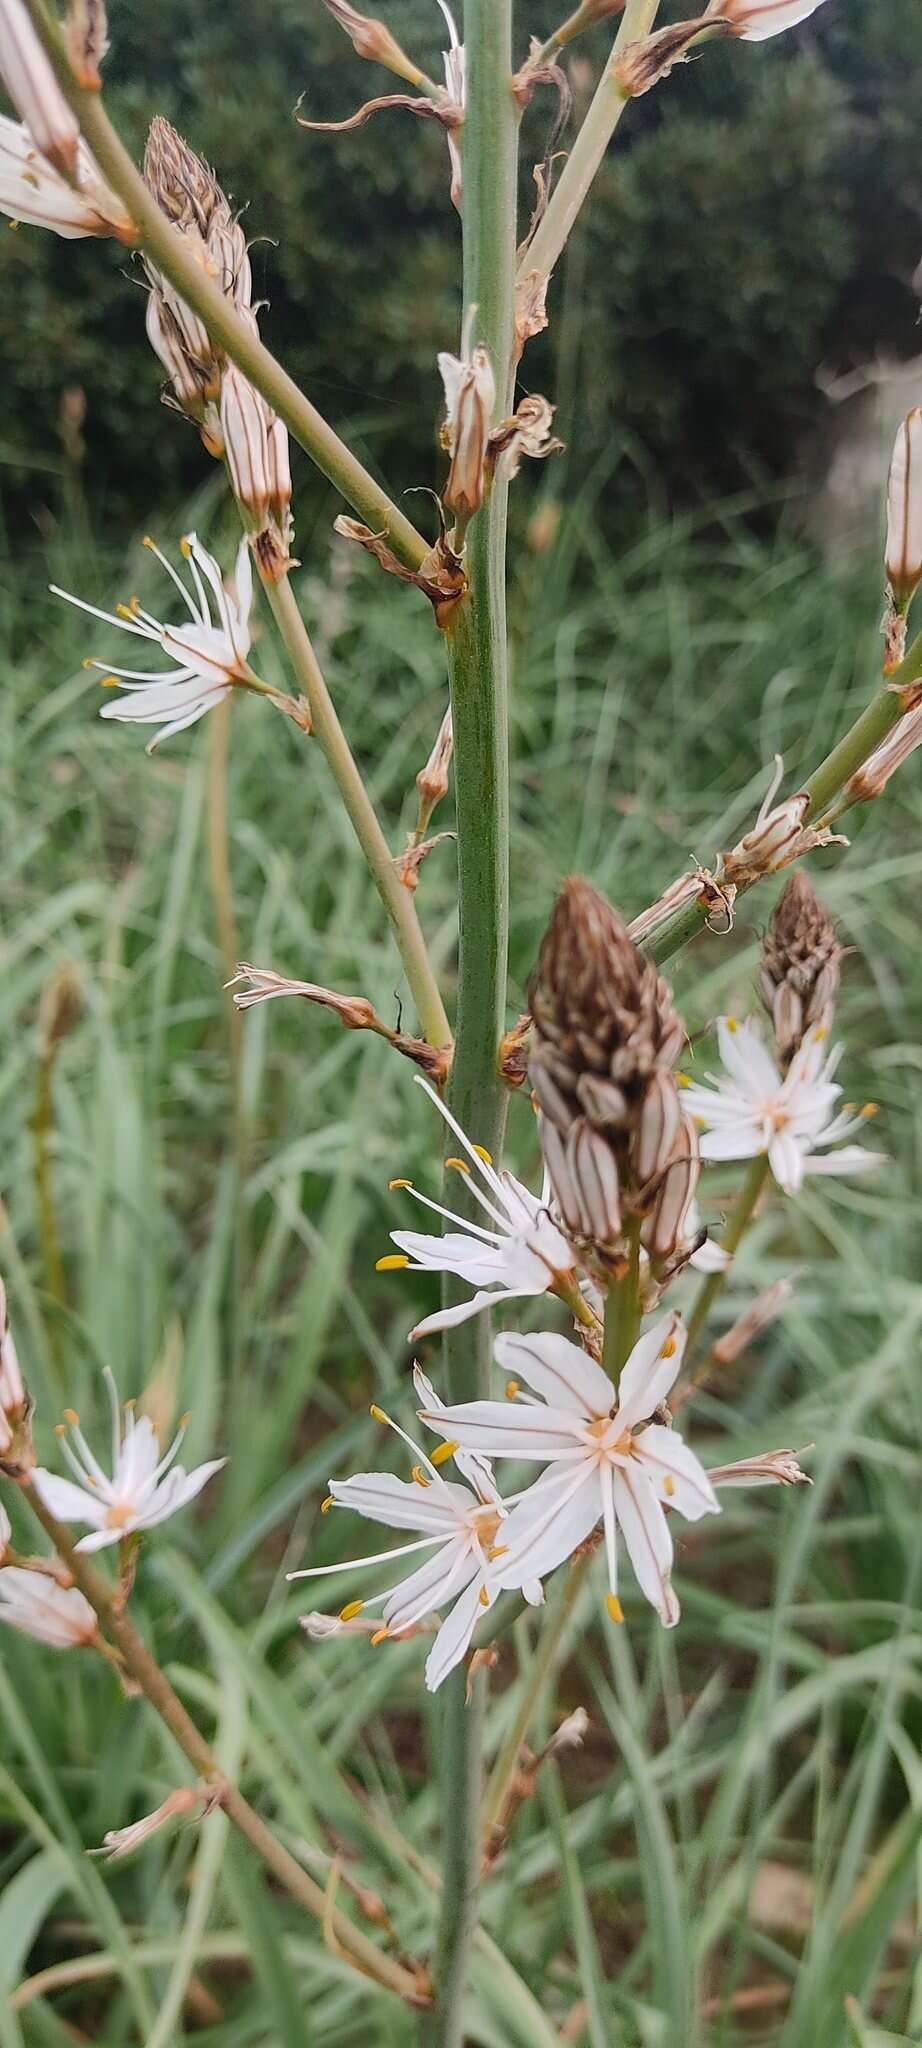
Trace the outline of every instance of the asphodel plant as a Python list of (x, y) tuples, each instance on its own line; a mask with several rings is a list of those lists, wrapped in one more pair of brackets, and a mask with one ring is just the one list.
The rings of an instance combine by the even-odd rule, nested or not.
[[(507, 499), (524, 462), (554, 457), (553, 398), (524, 390), (519, 367), (532, 337), (561, 315), (560, 255), (629, 102), (723, 36), (757, 42), (805, 23), (822, 0), (713, 0), (698, 17), (662, 25), (654, 0), (583, 0), (541, 47), (528, 45), (527, 8), (510, 0), (465, 0), (463, 23), (439, 0), (448, 41), (436, 80), (389, 28), (341, 0), (321, 0), (361, 58), (397, 75), (402, 91), (370, 98), (349, 116), (303, 146), (347, 152), (349, 131), (386, 105), (442, 125), (447, 145), (444, 203), (460, 213), (459, 329), (441, 351), (443, 480), (426, 533), (398, 508), (412, 476), (383, 489), (272, 355), (259, 333), (245, 229), (217, 174), (153, 107), (143, 165), (134, 164), (108, 119), (100, 77), (109, 39), (102, 0), (74, 0), (64, 19), (44, 0), (0, 0), (0, 72), (16, 116), (0, 123), (0, 206), (15, 219), (69, 237), (114, 236), (135, 253), (166, 404), (196, 424), (206, 461), (222, 464), (242, 529), (232, 568), (190, 533), (160, 552), (164, 616), (127, 601), (102, 611), (62, 591), (104, 630), (148, 643), (145, 665), (97, 660), (110, 689), (102, 715), (150, 726), (157, 745), (248, 691), (320, 749), (381, 899), (413, 1003), (413, 1029), (392, 1029), (360, 990), (335, 991), (270, 965), (241, 965), (232, 980), (239, 1009), (290, 995), (333, 1011), (346, 1029), (376, 1032), (412, 1067), (431, 1101), (433, 1141), (447, 1127), (446, 1189), (393, 1182), (395, 1202), (428, 1210), (432, 1229), (396, 1228), (380, 1267), (440, 1273), (443, 1303), (409, 1334), (403, 1419), (374, 1410), (406, 1468), (332, 1478), (323, 1511), (347, 1510), (404, 1533), (380, 1553), (292, 1574), (325, 1581), (372, 1572), (371, 1591), (304, 1616), (311, 1643), (342, 1632), (381, 1646), (420, 1635), (419, 1684), (444, 1695), (436, 1762), (444, 1777), (442, 1869), (429, 1944), (413, 1959), (331, 1897), (227, 1779), (132, 1619), (131, 1592), (149, 1533), (219, 1478), (220, 1458), (187, 1473), (148, 1417), (124, 1412), (110, 1376), (112, 1450), (108, 1470), (69, 1409), (59, 1432), (66, 1475), (44, 1464), (49, 1418), (35, 1416), (4, 1309), (0, 1322), (0, 1469), (45, 1530), (47, 1548), (24, 1556), (0, 1514), (0, 1617), (48, 1646), (104, 1654), (171, 1730), (194, 1780), (105, 1848), (117, 1856), (181, 1815), (204, 1823), (217, 1802), (347, 1963), (422, 2013), (431, 2039), (462, 2048), (481, 1872), (495, 1864), (540, 1763), (524, 1747), (564, 1633), (577, 1619), (640, 1626), (639, 1594), (665, 1628), (680, 1622), (673, 1528), (719, 1513), (722, 1487), (800, 1483), (807, 1477), (788, 1448), (708, 1470), (672, 1421), (716, 1363), (725, 1373), (788, 1300), (787, 1282), (752, 1301), (733, 1282), (742, 1236), (767, 1201), (795, 1201), (808, 1175), (872, 1171), (881, 1156), (854, 1142), (872, 1107), (842, 1109), (832, 1028), (842, 953), (835, 926), (800, 865), (851, 805), (875, 799), (921, 738), (922, 636), (909, 640), (909, 613), (922, 578), (922, 435), (918, 410), (900, 428), (889, 482), (884, 670), (858, 720), (798, 787), (781, 793), (782, 763), (753, 825), (712, 863), (668, 878), (651, 906), (608, 903), (585, 877), (567, 879), (549, 910), (524, 1015), (507, 1012), (509, 831), (506, 687)], [(449, 679), (444, 716), (419, 775), (417, 828), (403, 849), (389, 843), (331, 699), (291, 581), (297, 505), (290, 442), (321, 468), (343, 501), (335, 527), (391, 577), (393, 606), (425, 603)], [(764, 1018), (718, 1020), (719, 1071), (700, 1076), (662, 965), (697, 932), (727, 933), (748, 890), (790, 867), (763, 941), (759, 987)], [(561, 53), (615, 28), (594, 99), (529, 224), (518, 219), (520, 116), (536, 94), (562, 94)], [(420, 916), (432, 819), (454, 778), (458, 892), (457, 994), (449, 1017)], [(537, 1624), (535, 1662), (517, 1672), (517, 1709), (484, 1788), (484, 1726), (499, 1595), (542, 1609), (547, 1583), (568, 1575)], [(524, 1101), (536, 1110), (544, 1179), (530, 1188), (502, 1163), (509, 1106)], [(253, 663), (252, 611), (262, 590), (290, 668), (290, 694), (267, 684)], [(744, 1167), (730, 1205), (708, 1187), (711, 1162)], [(442, 1365), (424, 1374), (411, 1347), (440, 1333)], [(526, 1149), (536, 1125), (515, 1106), (509, 1150)], [(246, 220), (266, 227), (253, 193)]]

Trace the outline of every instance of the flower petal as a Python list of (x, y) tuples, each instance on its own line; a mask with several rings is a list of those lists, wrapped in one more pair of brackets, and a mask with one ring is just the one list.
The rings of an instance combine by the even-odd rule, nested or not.
[(42, 1502), (57, 1519), (67, 1522), (79, 1521), (98, 1528), (105, 1524), (108, 1504), (90, 1492), (40, 1466), (32, 1472), (32, 1483)]
[(505, 1403), (481, 1400), (433, 1411), (421, 1411), (420, 1420), (448, 1440), (457, 1441), (463, 1447), (484, 1452), (490, 1456), (518, 1456), (534, 1459), (553, 1458), (561, 1453), (576, 1453), (581, 1443), (577, 1418), (571, 1414), (517, 1402)]
[(587, 1461), (576, 1468), (553, 1467), (541, 1475), (523, 1495), (503, 1525), (500, 1538), (507, 1554), (496, 1558), (497, 1581), (503, 1588), (521, 1588), (533, 1579), (541, 1579), (570, 1556), (588, 1537), (604, 1511), (598, 1465)]
[(451, 1612), (440, 1626), (424, 1667), (426, 1688), (434, 1693), (466, 1653), (478, 1621), (486, 1609), (481, 1598), (482, 1582), (477, 1576), (457, 1598)]
[(688, 1520), (696, 1520), (705, 1514), (721, 1511), (711, 1482), (701, 1463), (676, 1430), (659, 1424), (652, 1424), (634, 1439), (634, 1456), (648, 1472), (658, 1494), (663, 1496), (665, 1505), (678, 1511)]
[(556, 1332), (537, 1335), (506, 1334), (496, 1338), (494, 1356), (501, 1369), (522, 1380), (550, 1405), (590, 1420), (608, 1416), (615, 1404), (615, 1389), (608, 1375), (580, 1346)]
[(679, 1605), (670, 1583), (673, 1548), (666, 1518), (648, 1476), (633, 1464), (623, 1471), (614, 1471), (613, 1484), (616, 1513), (640, 1589), (659, 1614), (664, 1626), (674, 1626), (679, 1617)]
[[(455, 1534), (458, 1526), (457, 1505), (451, 1494), (449, 1481), (444, 1486), (422, 1488), (414, 1482), (406, 1482), (391, 1474), (370, 1472), (357, 1474), (344, 1481), (330, 1480), (330, 1491), (336, 1504), (351, 1508), (365, 1518), (396, 1528), (405, 1528), (424, 1534), (444, 1534), (446, 1538)], [(477, 1506), (477, 1500), (464, 1489), (458, 1489), (464, 1500), (463, 1512)]]
[(680, 1370), (686, 1342), (686, 1331), (681, 1317), (674, 1313), (661, 1319), (638, 1340), (624, 1366), (619, 1383), (617, 1417), (625, 1429), (631, 1428), (651, 1415), (667, 1396)]

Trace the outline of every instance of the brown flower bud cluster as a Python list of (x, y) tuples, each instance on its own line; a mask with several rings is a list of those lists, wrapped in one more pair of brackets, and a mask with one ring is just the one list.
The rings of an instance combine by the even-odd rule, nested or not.
[(696, 1129), (683, 1109), (673, 1070), (686, 1036), (666, 982), (636, 948), (618, 914), (587, 880), (571, 878), (560, 893), (542, 943), (530, 991), (533, 1026), (527, 1073), (539, 1106), (542, 1150), (566, 1229), (610, 1273), (617, 1273), (625, 1258), (624, 1224), (628, 1215), (642, 1216), (644, 1243), (653, 1257), (666, 1257), (681, 1242), (699, 1171)]
[[(287, 431), (272, 409), (208, 335), (203, 324), (158, 269), (146, 263), (151, 288), (147, 308), (147, 337), (170, 378), (169, 402), (198, 424), (205, 447), (217, 458), (225, 458), (235, 492), (254, 537), (254, 548), (264, 573), (280, 574), (289, 563), (291, 484)], [(144, 178), (160, 209), (184, 237), (202, 267), (255, 332), (257, 325), (252, 299), (252, 274), (245, 234), (213, 172), (164, 118), (157, 116), (151, 124), (144, 159)]]
[(804, 873), (798, 870), (790, 879), (775, 908), (761, 950), (760, 983), (763, 1001), (772, 1021), (780, 1064), (786, 1068), (810, 1028), (829, 1022), (838, 989), (841, 948), (832, 919)]

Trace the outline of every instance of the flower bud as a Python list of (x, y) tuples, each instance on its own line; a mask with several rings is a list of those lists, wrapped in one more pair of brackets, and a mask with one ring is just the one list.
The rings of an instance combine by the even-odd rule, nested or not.
[(798, 870), (790, 879), (775, 908), (761, 948), (761, 993), (773, 1024), (779, 1060), (786, 1068), (809, 1028), (828, 1022), (838, 989), (841, 951), (833, 921), (804, 873)]
[(169, 377), (175, 403), (182, 412), (196, 420), (201, 420), (205, 398), (205, 375), (186, 349), (176, 320), (158, 288), (152, 286), (148, 294), (145, 321), (148, 340)]
[(748, 1309), (712, 1347), (712, 1361), (719, 1366), (725, 1366), (735, 1362), (765, 1329), (783, 1312), (793, 1293), (793, 1283), (789, 1278), (784, 1278), (777, 1281), (756, 1298)]
[(893, 773), (922, 742), (922, 705), (918, 705), (915, 709), (904, 714), (888, 736), (853, 775), (846, 786), (846, 792), (853, 802), (867, 801), (881, 794)]
[(216, 281), (223, 294), (241, 311), (250, 311), (252, 296), (252, 274), (246, 239), (239, 221), (234, 218), (226, 201), (223, 197), (213, 213), (206, 237), (206, 246)]
[(108, 26), (104, 0), (70, 0), (70, 9), (64, 28), (64, 40), (70, 66), (79, 84), (87, 90), (101, 90), (100, 66), (109, 48)]
[(0, 77), (15, 108), (40, 153), (70, 182), (76, 179), (78, 165), (79, 125), (56, 80), (49, 60), (33, 26), (23, 0), (0, 0)]
[(383, 22), (360, 14), (347, 0), (324, 0), (325, 6), (349, 37), (357, 54), (368, 60), (378, 62), (417, 87), (424, 83), (424, 75), (403, 50)]
[(444, 505), (453, 514), (461, 533), (482, 504), (485, 490), (485, 465), (493, 411), (496, 400), (495, 382), (488, 352), (483, 344), (478, 344), (468, 357), (456, 358), (445, 352), (440, 353), (438, 360), (445, 390), (446, 406), (445, 438), (451, 457), (451, 466), (443, 494)]
[(267, 404), (233, 363), (225, 369), (221, 385), (220, 418), (226, 458), (234, 492), (255, 531), (260, 532), (267, 524), (276, 478), (276, 464), (270, 455), (269, 438), (271, 420)]
[(762, 41), (799, 24), (816, 12), (824, 0), (713, 0), (708, 12), (729, 22), (731, 33), (745, 40)]
[(285, 541), (289, 534), (292, 487), (289, 453), (289, 437), (285, 425), (277, 415), (273, 415), (267, 433), (269, 492), (269, 507), (271, 516)]
[(890, 589), (895, 600), (904, 605), (908, 603), (922, 579), (922, 408), (914, 408), (898, 429), (891, 460), (888, 484), (888, 508), (885, 565)]
[(697, 1131), (692, 1118), (682, 1113), (671, 1157), (662, 1172), (657, 1195), (644, 1230), (644, 1246), (652, 1257), (667, 1258), (686, 1243), (689, 1233), (689, 1221), (700, 1175), (699, 1149)]
[(143, 166), (144, 179), (163, 214), (182, 230), (194, 229), (205, 239), (216, 207), (228, 205), (213, 172), (166, 118), (158, 115), (151, 122), (146, 143)]
[(35, 1460), (31, 1437), (31, 1420), (32, 1406), (25, 1387), (8, 1318), (5, 1287), (0, 1279), (0, 1468), (15, 1479), (27, 1476), (34, 1466)]
[(424, 836), (436, 807), (447, 793), (449, 785), (449, 771), (453, 750), (453, 730), (452, 713), (450, 705), (444, 716), (430, 756), (415, 778), (419, 799), (419, 806), (414, 840), (417, 844)]

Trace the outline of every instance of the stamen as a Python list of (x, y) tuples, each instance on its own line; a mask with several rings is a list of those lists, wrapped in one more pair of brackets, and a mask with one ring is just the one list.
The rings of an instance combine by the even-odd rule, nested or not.
[(404, 1178), (396, 1178), (389, 1181), (388, 1186), (389, 1191), (406, 1190), (412, 1188), (412, 1182)]
[(418, 1485), (427, 1490), (432, 1484), (430, 1479), (426, 1478), (422, 1470), (421, 1466), (417, 1464), (412, 1468), (411, 1477)]
[(660, 1355), (664, 1358), (668, 1359), (675, 1354), (677, 1347), (675, 1339), (670, 1337), (663, 1346)]
[(134, 615), (130, 606), (119, 602), (115, 607), (116, 616), (130, 623), (134, 623)]
[(490, 1605), (489, 1596), (486, 1586), (481, 1587), (478, 1597), (480, 1603), (485, 1609)]
[(726, 1019), (727, 1028), (732, 1033), (736, 1033), (739, 1027), (736, 1018), (728, 1015)]
[(382, 1272), (402, 1270), (408, 1267), (410, 1262), (408, 1255), (402, 1254), (392, 1254), (384, 1256), (376, 1261), (375, 1271)]
[[(99, 679), (99, 687), (110, 688), (119, 687), (119, 678), (114, 675), (110, 674)], [(93, 667), (92, 661), (83, 663), (84, 667)]]
[(606, 1597), (606, 1606), (609, 1617), (614, 1623), (622, 1623), (624, 1619), (623, 1609), (617, 1596), (610, 1592)]
[(79, 1423), (80, 1419), (78, 1414), (73, 1408), (67, 1408), (62, 1411), (65, 1422), (69, 1424), (73, 1427), (79, 1427)]
[(446, 1441), (433, 1451), (430, 1462), (437, 1467), (448, 1461), (455, 1453), (459, 1447), (456, 1441)]
[(348, 1621), (356, 1617), (362, 1610), (365, 1603), (360, 1599), (356, 1599), (346, 1604), (340, 1611), (339, 1619), (344, 1622)]
[(666, 1475), (663, 1482), (665, 1494), (671, 1498), (675, 1492), (675, 1484), (672, 1475)]
[(452, 1168), (460, 1172), (466, 1176), (470, 1175), (471, 1169), (467, 1162), (457, 1157), (450, 1157), (445, 1160), (445, 1168)]
[(328, 1495), (321, 1504), (320, 1513), (327, 1514), (335, 1504), (335, 1500), (332, 1495)]
[(60, 1439), (66, 1435), (66, 1426), (64, 1423), (55, 1424), (55, 1433)]
[(511, 1378), (506, 1382), (505, 1393), (507, 1400), (514, 1400), (520, 1392), (520, 1383), (515, 1378)]
[(473, 1149), (482, 1160), (488, 1165), (492, 1165), (493, 1161), (492, 1156), (488, 1150), (479, 1144), (473, 1143)]
[(692, 1085), (690, 1077), (683, 1072), (677, 1072), (675, 1075), (676, 1082), (679, 1087), (686, 1088)]
[(383, 1626), (372, 1635), (370, 1639), (371, 1647), (377, 1647), (380, 1643), (389, 1638), (390, 1632), (388, 1626)]
[(391, 1427), (391, 1418), (377, 1404), (372, 1403), (369, 1410), (370, 1414), (376, 1421), (385, 1426)]
[(487, 1552), (488, 1561), (493, 1561), (503, 1555), (507, 1554), (509, 1545), (492, 1545)]
[(863, 1119), (867, 1119), (871, 1118), (877, 1114), (879, 1110), (879, 1104), (872, 1102), (866, 1102), (859, 1113)]
[(180, 540), (180, 551), (185, 559), (190, 559), (192, 552), (190, 542), (186, 536), (182, 536)]

